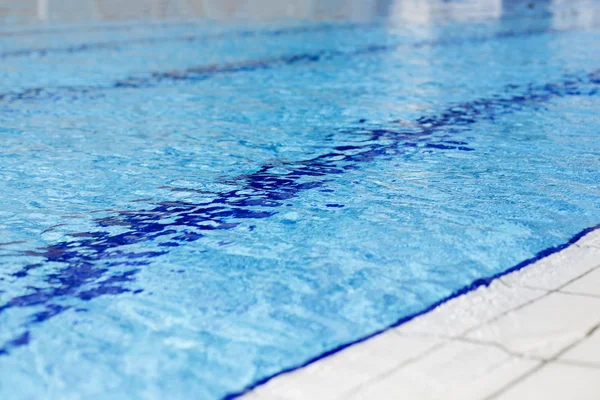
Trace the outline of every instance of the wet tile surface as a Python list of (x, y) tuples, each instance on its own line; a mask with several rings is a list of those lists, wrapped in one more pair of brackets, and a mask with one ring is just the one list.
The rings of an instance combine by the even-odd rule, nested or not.
[[(600, 263), (600, 251), (594, 246), (571, 246), (563, 251), (553, 254), (537, 263), (537, 268), (526, 268), (522, 270), (501, 278), (504, 283), (511, 286), (519, 286), (549, 290), (555, 290), (577, 278), (594, 268)], [(590, 244), (592, 239), (589, 239)]]
[(459, 336), (489, 320), (517, 307), (540, 297), (547, 293), (546, 290), (508, 286), (499, 281), (495, 281), (488, 287), (482, 287), (466, 296), (459, 297), (453, 301), (444, 304), (427, 314), (427, 318), (418, 318), (400, 326), (397, 330), (401, 335), (429, 335), (447, 337)]

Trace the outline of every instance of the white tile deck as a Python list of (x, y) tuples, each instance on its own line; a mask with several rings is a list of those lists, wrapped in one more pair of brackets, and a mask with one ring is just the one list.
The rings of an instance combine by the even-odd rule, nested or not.
[(565, 286), (562, 290), (563, 292), (585, 294), (595, 296), (600, 296), (600, 267), (591, 271), (582, 277)]
[(343, 351), (328, 358), (326, 362), (316, 362), (303, 369), (301, 373), (288, 374), (267, 383), (264, 388), (269, 392), (269, 399), (301, 400), (306, 399), (333, 399), (338, 397), (340, 393), (344, 393), (364, 384), (393, 369), (400, 363), (406, 362), (420, 356), (442, 342), (438, 339), (426, 338), (403, 338), (397, 335), (392, 331), (387, 331), (369, 340), (369, 346), (356, 345), (349, 351)]
[(466, 337), (489, 343), (501, 345), (513, 354), (517, 354), (528, 357), (547, 360), (555, 356), (566, 347), (585, 338), (587, 333), (600, 322), (600, 298), (572, 295), (554, 292), (520, 309), (516, 312), (510, 313), (469, 333)]
[(583, 364), (588, 364), (595, 367), (600, 368), (600, 329), (596, 329), (595, 331), (591, 332), (589, 337), (579, 343), (575, 346), (564, 353), (560, 358), (562, 360)]
[(299, 370), (276, 377), (243, 397), (249, 400), (297, 400), (301, 399), (370, 400), (386, 399), (399, 400), (426, 400), (430, 399), (459, 400), (568, 399), (573, 400), (600, 399), (600, 230), (595, 230), (568, 248), (496, 281), (486, 288), (481, 288), (444, 304), (431, 312), (397, 328), (391, 329), (365, 342), (357, 344)]
[(538, 362), (531, 360), (526, 360), (515, 357), (496, 347), (458, 341), (452, 341), (438, 350), (427, 355), (415, 362), (400, 368), (385, 376), (380, 377), (368, 385), (361, 386), (353, 393), (348, 393), (339, 397), (355, 400), (367, 400), (391, 398), (392, 394), (399, 399), (459, 399), (463, 400), (484, 398), (492, 394), (522, 374), (536, 367)]
[(433, 335), (445, 337), (459, 337), (468, 331), (504, 313), (543, 296), (548, 292), (544, 290), (519, 287), (510, 287), (497, 280), (488, 287), (481, 287), (468, 295), (457, 298), (438, 307), (429, 313), (426, 318), (418, 318), (396, 329), (403, 335)]
[(556, 400), (597, 400), (600, 396), (600, 370), (577, 366), (554, 364), (549, 364), (527, 377), (522, 381), (509, 388), (503, 393), (494, 398), (498, 400), (524, 400), (533, 399)]
[(538, 262), (512, 274), (506, 276), (500, 279), (508, 285), (535, 288), (546, 290), (555, 290), (573, 280), (576, 279), (600, 264), (600, 248), (595, 245), (583, 245), (583, 243), (596, 244), (593, 240), (587, 236), (598, 236), (597, 231), (582, 238), (587, 240), (579, 242), (558, 253), (553, 254), (543, 259)]

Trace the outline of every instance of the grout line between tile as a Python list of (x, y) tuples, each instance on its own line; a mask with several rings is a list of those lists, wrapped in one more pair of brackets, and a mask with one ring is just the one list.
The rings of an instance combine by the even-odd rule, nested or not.
[[(584, 294), (565, 292), (563, 288), (600, 268), (600, 265), (596, 265), (585, 272), (569, 280), (558, 287), (550, 290), (542, 288), (524, 285), (519, 287), (531, 290), (543, 291), (546, 292), (524, 303), (503, 312), (486, 321), (468, 329), (460, 334), (455, 336), (433, 335), (416, 335), (412, 334), (409, 336), (441, 338), (448, 341), (435, 346), (418, 356), (408, 360), (389, 370), (347, 391), (339, 399), (345, 399), (349, 393), (355, 392), (382, 379), (407, 366), (446, 346), (449, 341), (455, 340), (470, 343), (495, 347), (501, 350), (510, 356), (524, 360), (540, 361), (540, 364), (518, 377), (503, 388), (487, 397), (486, 400), (495, 398), (510, 387), (531, 375), (549, 363), (556, 361), (558, 357), (587, 338), (591, 333), (589, 332), (578, 340), (566, 347), (550, 359), (545, 359), (537, 357), (530, 357), (520, 354), (511, 352), (509, 349), (496, 342), (490, 342), (475, 340), (465, 337), (467, 334), (496, 321), (506, 315), (524, 308), (552, 294), (557, 293), (569, 295), (579, 295), (589, 297), (600, 297)], [(515, 286), (508, 285), (501, 276), (498, 280), (507, 287), (512, 288)], [(573, 244), (581, 249), (581, 245)], [(401, 336), (405, 336), (397, 332), (395, 332)], [(470, 295), (468, 293), (463, 296)], [(597, 325), (594, 330), (598, 328)]]
[(522, 360), (540, 361), (544, 361), (544, 359), (540, 357), (529, 356), (513, 352), (501, 344), (496, 342), (488, 342), (470, 338), (464, 337), (458, 337), (454, 339), (457, 341), (496, 348), (502, 351), (511, 357), (518, 358)]
[[(449, 344), (457, 341), (498, 348), (509, 356), (523, 360), (536, 361), (538, 364), (486, 397), (485, 400), (493, 400), (551, 363), (561, 363), (593, 369), (600, 369), (600, 365), (588, 362), (582, 362), (570, 360), (558, 360), (561, 356), (591, 336), (600, 327), (599, 323), (575, 341), (566, 346), (550, 358), (544, 358), (515, 353), (499, 343), (491, 341), (485, 341), (464, 337), (470, 333), (494, 322), (509, 314), (522, 309), (543, 299), (552, 294), (558, 293), (569, 296), (578, 296), (599, 298), (600, 296), (573, 292), (563, 289), (567, 286), (600, 268), (598, 264), (588, 270), (553, 289), (542, 288), (526, 285), (519, 285), (509, 284), (500, 277), (496, 280), (506, 287), (516, 289), (520, 288), (542, 292), (543, 293), (517, 306), (504, 311), (487, 320), (482, 322), (455, 335), (446, 335), (419, 333), (405, 333), (393, 330), (394, 334), (403, 337), (418, 337), (442, 340), (441, 342), (415, 356), (404, 361), (393, 367), (342, 393), (336, 399), (343, 400), (352, 394), (372, 385), (381, 380), (445, 347)], [(581, 246), (574, 242), (574, 244), (579, 250), (590, 246)], [(418, 317), (426, 318), (428, 313)], [(474, 292), (469, 292), (462, 296), (467, 296)], [(530, 266), (535, 268), (535, 263)]]
[(600, 369), (600, 363), (597, 363), (582, 361), (567, 359), (557, 359), (559, 360), (554, 360), (553, 363), (561, 364), (578, 366), (579, 367), (583, 367), (591, 369)]
[[(557, 288), (549, 290), (548, 289), (525, 286), (519, 286), (528, 289), (545, 291), (545, 293), (526, 302), (499, 314), (489, 320), (475, 326), (466, 330), (463, 334), (464, 335), (468, 334), (484, 326), (496, 321), (505, 316), (513, 312), (524, 308), (550, 295), (555, 293), (580, 295), (590, 297), (584, 294), (565, 292), (562, 291), (563, 288), (576, 281), (584, 277), (594, 271), (600, 268), (600, 264), (583, 273), (573, 278), (561, 285)], [(599, 296), (590, 296), (594, 298)]]
[[(527, 285), (518, 285), (521, 287), (529, 289), (540, 290), (544, 290), (555, 291), (582, 278), (598, 269), (600, 269), (600, 264), (591, 268), (582, 274), (570, 280), (556, 289), (550, 289), (550, 290), (542, 287), (538, 287)], [(503, 277), (499, 279), (501, 280), (505, 277)], [(508, 284), (506, 285), (510, 287)], [(510, 273), (509, 275), (506, 276), (510, 276)]]
[(515, 386), (519, 383), (523, 381), (546, 366), (550, 364), (556, 363), (560, 363), (559, 358), (561, 356), (590, 337), (596, 330), (600, 329), (600, 323), (599, 323), (587, 331), (585, 335), (576, 341), (570, 344), (564, 348), (552, 357), (550, 359), (542, 361), (540, 364), (529, 371), (521, 375), (510, 382), (502, 388), (497, 391), (489, 396), (484, 399), (486, 400), (491, 400), (496, 399), (511, 388)]
[(485, 398), (484, 400), (491, 400), (496, 399), (511, 388), (515, 386), (538, 371), (542, 368), (548, 363), (542, 362), (530, 370), (519, 376), (511, 381), (506, 385), (500, 389)]
[(524, 303), (510, 309), (502, 312), (488, 320), (482, 323), (472, 327), (468, 329), (462, 333), (463, 336), (468, 334), (494, 322), (507, 315), (524, 308), (548, 296), (554, 292), (554, 290), (550, 291), (543, 289), (536, 289), (539, 290), (543, 290), (546, 292)]
[(598, 298), (600, 298), (600, 295), (596, 295), (588, 293), (580, 293), (571, 291), (559, 290), (558, 291), (559, 293), (568, 295), (585, 297)]
[(405, 361), (388, 370), (383, 372), (376, 376), (346, 391), (336, 399), (341, 400), (348, 398), (349, 394), (360, 390), (365, 387), (377, 382), (401, 369), (422, 359), (428, 355), (446, 346), (448, 342), (447, 341), (438, 344), (420, 354)]

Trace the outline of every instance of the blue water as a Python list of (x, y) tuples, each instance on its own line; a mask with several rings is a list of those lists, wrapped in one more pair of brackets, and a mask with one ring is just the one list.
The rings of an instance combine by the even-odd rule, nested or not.
[(236, 394), (253, 384), (400, 322), (468, 288), (486, 281), (600, 223), (600, 26), (588, 15), (598, 15), (600, 4), (593, 2), (559, 3), (537, 2), (535, 9), (507, 5), (495, 17), (463, 20), (442, 14), (425, 23), (376, 18), (371, 22), (285, 22), (223, 26), (205, 21), (159, 25), (79, 26), (73, 35), (65, 25), (50, 35), (12, 28), (0, 35), (0, 399), (217, 399)]

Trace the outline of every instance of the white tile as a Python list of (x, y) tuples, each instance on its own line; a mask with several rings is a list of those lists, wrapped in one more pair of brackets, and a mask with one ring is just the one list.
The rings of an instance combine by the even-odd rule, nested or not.
[(387, 331), (365, 342), (354, 345), (332, 356), (316, 362), (300, 370), (275, 378), (254, 391), (261, 398), (293, 400), (300, 399), (332, 399), (396, 367), (406, 361), (422, 354), (439, 344), (441, 340), (430, 338), (402, 337), (391, 331)]
[(510, 388), (493, 400), (518, 400), (533, 399), (556, 400), (598, 400), (600, 397), (600, 370), (576, 366), (557, 364), (549, 364), (534, 373), (529, 377)]
[(595, 247), (600, 248), (600, 229), (597, 229), (584, 237), (577, 242), (577, 246), (584, 247)]
[(596, 269), (578, 279), (562, 288), (561, 291), (573, 293), (578, 293), (591, 295), (600, 296), (600, 268), (596, 268)]
[(574, 347), (559, 357), (562, 360), (574, 361), (592, 364), (594, 364), (600, 368), (600, 329), (597, 329), (591, 336), (585, 339)]
[(591, 328), (600, 322), (600, 298), (564, 294), (560, 293), (552, 293), (529, 305), (508, 314), (492, 322), (469, 333), (466, 337), (499, 344), (514, 353), (547, 359), (553, 356), (566, 347), (584, 337)]
[(531, 370), (537, 365), (537, 361), (518, 359), (497, 348), (483, 345), (455, 341), (447, 344), (416, 362), (409, 364), (404, 367), (381, 379), (363, 386), (357, 391), (343, 397), (344, 399), (361, 400), (381, 399), (432, 400), (436, 399), (453, 400), (459, 400), (481, 399), (495, 392), (513, 380)]
[(286, 400), (286, 399), (282, 397), (278, 397), (274, 394), (268, 393), (265, 391), (255, 391), (245, 394), (243, 397), (244, 400)]
[(541, 296), (548, 292), (543, 290), (514, 287), (508, 287), (499, 281), (495, 281), (488, 287), (483, 287), (443, 304), (432, 311), (401, 326), (396, 329), (399, 334), (406, 335), (430, 335), (446, 337), (458, 336), (470, 329), (478, 326), (503, 313)]
[(573, 245), (562, 251), (551, 255), (539, 261), (520, 270), (501, 278), (503, 282), (510, 286), (517, 286), (535, 288), (549, 290), (555, 290), (566, 284), (589, 271), (595, 267), (600, 263), (600, 248), (584, 246)]
[(385, 400), (389, 399), (416, 400), (428, 400), (431, 398), (427, 396), (427, 391), (423, 389), (424, 385), (419, 382), (420, 378), (411, 378), (399, 373), (395, 373), (380, 381), (373, 382), (360, 388), (358, 391), (345, 394), (335, 399), (340, 400)]

